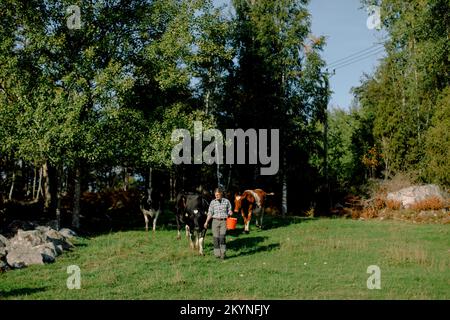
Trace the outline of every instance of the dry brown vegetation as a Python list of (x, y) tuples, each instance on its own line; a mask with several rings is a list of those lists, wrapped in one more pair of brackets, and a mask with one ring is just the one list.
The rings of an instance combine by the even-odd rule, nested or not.
[(413, 179), (405, 175), (398, 175), (391, 180), (387, 180), (376, 183), (371, 187), (369, 199), (363, 199), (359, 196), (351, 195), (347, 196), (344, 201), (346, 207), (332, 211), (333, 214), (354, 219), (377, 219), (384, 220), (388, 219), (410, 221), (414, 223), (431, 223), (450, 224), (450, 203), (436, 197), (431, 197), (415, 203), (410, 209), (403, 209), (400, 201), (391, 200), (387, 200), (387, 194), (413, 185)]

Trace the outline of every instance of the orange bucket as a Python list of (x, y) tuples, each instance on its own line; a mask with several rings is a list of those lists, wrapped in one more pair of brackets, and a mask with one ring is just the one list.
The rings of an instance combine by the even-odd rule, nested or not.
[(236, 229), (237, 222), (237, 218), (228, 217), (226, 221), (226, 225), (228, 230), (232, 230)]

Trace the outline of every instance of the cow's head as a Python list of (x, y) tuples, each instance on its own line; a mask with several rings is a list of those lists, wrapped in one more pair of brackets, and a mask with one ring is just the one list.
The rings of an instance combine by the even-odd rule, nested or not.
[(242, 202), (243, 196), (238, 194), (235, 194), (234, 205), (234, 212), (237, 213), (240, 211), (242, 204)]
[(202, 211), (202, 209), (194, 209), (192, 214), (190, 218), (194, 221), (194, 226), (196, 231), (200, 230), (204, 223), (205, 222), (206, 212)]

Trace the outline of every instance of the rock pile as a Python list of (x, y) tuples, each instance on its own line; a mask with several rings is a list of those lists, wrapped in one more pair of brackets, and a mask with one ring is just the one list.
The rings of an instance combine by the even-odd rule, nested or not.
[(0, 234), (0, 271), (4, 271), (10, 268), (22, 268), (27, 266), (36, 264), (41, 265), (45, 263), (49, 263), (54, 262), (57, 256), (63, 253), (63, 251), (68, 250), (74, 247), (70, 240), (77, 236), (72, 230), (64, 228), (58, 231), (48, 226), (37, 226), (32, 230), (26, 230), (18, 229), (15, 235), (9, 239)]

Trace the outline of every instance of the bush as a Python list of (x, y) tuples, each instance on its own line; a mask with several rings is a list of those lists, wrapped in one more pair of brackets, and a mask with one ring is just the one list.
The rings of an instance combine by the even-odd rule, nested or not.
[(443, 209), (446, 208), (446, 203), (441, 199), (437, 197), (431, 197), (417, 202), (411, 206), (411, 209), (416, 211), (437, 210)]
[(399, 210), (401, 207), (402, 203), (400, 201), (392, 200), (387, 200), (385, 203), (387, 208), (391, 209), (392, 210)]

